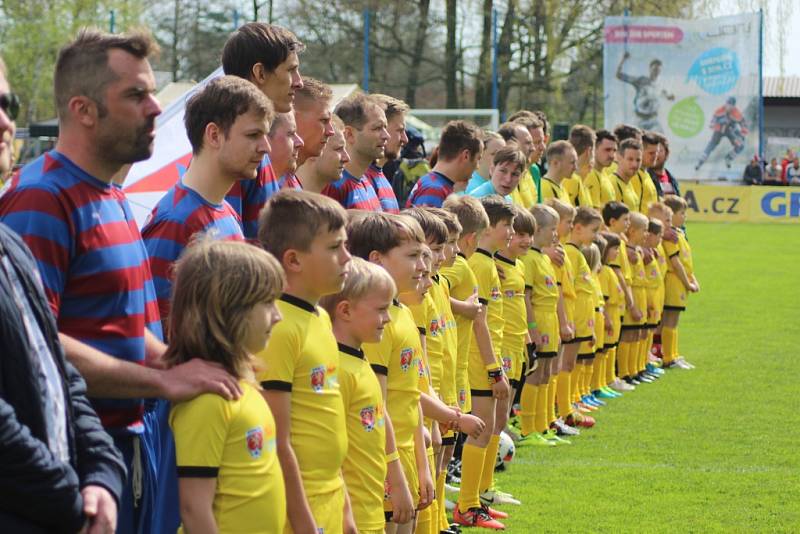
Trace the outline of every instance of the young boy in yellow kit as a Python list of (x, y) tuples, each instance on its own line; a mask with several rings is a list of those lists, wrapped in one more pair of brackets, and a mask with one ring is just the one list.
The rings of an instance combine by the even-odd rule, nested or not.
[[(348, 451), (342, 469), (356, 527), (359, 533), (379, 534), (384, 532), (385, 519), (383, 510), (384, 484), (387, 474), (387, 457), (394, 458), (397, 454), (392, 433), (387, 434), (384, 405), (380, 384), (362, 350), (363, 343), (376, 343), (380, 341), (387, 323), (391, 320), (389, 309), (396, 291), (394, 282), (385, 270), (360, 258), (352, 258), (342, 292), (321, 298), (320, 304), (331, 316), (340, 358), (338, 380), (346, 416)], [(412, 503), (409, 495), (404, 513), (409, 516), (412, 512)], [(399, 468), (399, 461), (388, 462)], [(403, 475), (395, 471), (392, 478)]]
[(526, 296), (530, 303), (528, 331), (535, 348), (536, 361), (528, 361), (528, 367), (531, 371), (526, 375), (521, 397), (520, 422), (522, 435), (530, 437), (529, 443), (545, 447), (555, 446), (557, 442), (548, 438), (549, 426), (549, 417), (553, 402), (549, 390), (557, 387), (551, 380), (557, 373), (557, 358), (560, 352), (559, 317), (558, 309), (563, 307), (563, 297), (559, 288), (560, 283), (549, 257), (541, 251), (557, 242), (557, 229), (559, 217), (555, 210), (545, 205), (534, 205), (530, 211), (536, 225), (532, 240), (531, 250), (522, 257), (525, 266)]
[(617, 361), (617, 349), (620, 339), (622, 316), (624, 312), (625, 298), (623, 290), (613, 266), (617, 263), (621, 242), (616, 234), (609, 232), (603, 232), (599, 235), (605, 242), (605, 247), (601, 255), (602, 267), (599, 277), (605, 303), (606, 333), (604, 344), (607, 356), (606, 377), (606, 382), (611, 390), (620, 394), (633, 388), (617, 377), (616, 369)]
[(686, 218), (687, 202), (681, 197), (670, 195), (665, 198), (664, 204), (673, 211), (672, 226), (678, 237), (678, 242), (674, 243), (665, 240), (663, 244), (668, 261), (668, 271), (665, 283), (665, 294), (664, 315), (662, 329), (662, 349), (664, 356), (664, 363), (669, 367), (675, 367), (685, 369), (691, 369), (695, 367), (685, 360), (678, 351), (678, 321), (681, 312), (685, 311), (688, 300), (688, 294), (698, 292), (700, 288), (699, 282), (695, 276), (691, 248), (681, 227), (685, 224)]
[(497, 194), (481, 198), (481, 203), (489, 220), (489, 226), (477, 240), (475, 252), (467, 261), (476, 278), (480, 302), (485, 306), (485, 314), (479, 314), (473, 324), (468, 370), (470, 393), (472, 400), (472, 413), (486, 422), (486, 430), (477, 438), (469, 437), (463, 449), (461, 487), (458, 503), (454, 513), (454, 522), (468, 526), (479, 526), (484, 528), (503, 529), (504, 525), (496, 520), (508, 517), (505, 513), (497, 511), (481, 503), (479, 498), (481, 489), (487, 489), (491, 483), (500, 435), (508, 419), (509, 383), (502, 369), (500, 353), (504, 325), (499, 275), (493, 259), (494, 252), (507, 245), (513, 234), (514, 207)]
[[(609, 232), (617, 237), (619, 241), (619, 251), (615, 259), (608, 261), (623, 292), (624, 300), (620, 309), (620, 313), (622, 317), (626, 315), (636, 320), (642, 320), (643, 314), (634, 299), (631, 287), (632, 281), (632, 272), (627, 253), (626, 234), (630, 224), (630, 210), (627, 205), (619, 201), (611, 201), (603, 207), (602, 214), (604, 222)], [(627, 367), (633, 342), (638, 340), (638, 336), (633, 340), (630, 333), (625, 334), (621, 331), (616, 353), (616, 359), (619, 376), (612, 385), (616, 391), (632, 391), (636, 386), (630, 381), (623, 379), (627, 372)]]
[(661, 243), (663, 232), (663, 225), (658, 219), (652, 218), (649, 221), (644, 243), (645, 259), (645, 267), (647, 283), (647, 290), (648, 310), (646, 328), (647, 326), (647, 340), (646, 344), (648, 351), (646, 355), (646, 370), (652, 374), (661, 375), (665, 372), (660, 367), (660, 363), (651, 353), (653, 342), (654, 334), (661, 322), (663, 312), (664, 292), (664, 278), (666, 274), (666, 260), (662, 252)]
[[(595, 423), (594, 418), (583, 413), (599, 406), (576, 403), (572, 393), (574, 382), (573, 372), (576, 365), (579, 348), (582, 342), (591, 341), (593, 333), (589, 323), (591, 316), (588, 310), (592, 309), (590, 285), (590, 273), (578, 247), (568, 245), (576, 211), (574, 207), (554, 198), (545, 202), (559, 214), (558, 237), (565, 251), (564, 265), (555, 270), (560, 277), (562, 292), (564, 296), (564, 318), (567, 324), (561, 324), (563, 349), (559, 359), (557, 381), (556, 405), (558, 409), (558, 418), (551, 422), (559, 435), (575, 435), (576, 427), (591, 428)], [(577, 281), (582, 281), (580, 300), (576, 286)], [(583, 278), (588, 272), (588, 284)]]
[(338, 351), (329, 316), (317, 303), (322, 296), (339, 292), (343, 285), (350, 256), (346, 250), (345, 211), (332, 199), (304, 191), (283, 190), (272, 197), (260, 214), (258, 238), (262, 246), (280, 261), (285, 272), (287, 283), (277, 305), (284, 319), (275, 326), (267, 347), (257, 355), (263, 369), (258, 376), (264, 396), (274, 415), (277, 434), (277, 452), (284, 476), (289, 524), (292, 530), (306, 532), (320, 528), (327, 532), (338, 532), (351, 522), (341, 470), (347, 448), (345, 413), (337, 380), (339, 362)]

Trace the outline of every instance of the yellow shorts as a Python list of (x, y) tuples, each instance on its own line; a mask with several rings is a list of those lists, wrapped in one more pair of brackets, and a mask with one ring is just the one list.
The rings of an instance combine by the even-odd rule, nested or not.
[(594, 326), (594, 308), (592, 300), (582, 295), (576, 302), (574, 319), (575, 329), (575, 337), (569, 343), (581, 343), (586, 341), (590, 341), (593, 334)]
[(522, 374), (522, 369), (523, 355), (525, 352), (523, 345), (516, 346), (512, 345), (506, 345), (501, 352), (503, 369), (509, 380), (519, 380)]
[(456, 384), (456, 376), (455, 361), (449, 362), (443, 360), (442, 378), (439, 393), (442, 401), (449, 406), (455, 406), (457, 401)]
[(537, 358), (552, 358), (557, 356), (560, 343), (560, 337), (559, 322), (557, 312), (550, 310), (542, 311), (534, 309), (534, 313), (536, 318), (537, 330), (542, 334), (542, 345), (536, 347), (536, 352)]
[(607, 349), (613, 348), (617, 346), (619, 342), (621, 329), (622, 313), (618, 306), (609, 306), (607, 309), (612, 325), (612, 332), (611, 336), (606, 335), (604, 341), (604, 348)]
[[(343, 510), (345, 499), (345, 490), (343, 486), (334, 491), (312, 496), (307, 496), (307, 500), (313, 516), (318, 528), (319, 532), (328, 533), (343, 532)], [(293, 532), (288, 520), (284, 532), (288, 534)]]
[(688, 293), (684, 285), (676, 275), (668, 271), (665, 282), (665, 290), (664, 309), (682, 311), (686, 309), (688, 298)]
[(603, 313), (597, 308), (594, 312), (594, 318), (592, 324), (595, 337), (594, 343), (590, 340), (581, 342), (578, 353), (578, 359), (591, 359), (596, 353), (604, 350), (605, 330), (605, 323)]
[(456, 376), (456, 386), (457, 404), (460, 410), (464, 413), (471, 411), (471, 401), (468, 368), (458, 368)]
[(634, 319), (629, 310), (626, 310), (622, 323), (624, 329), (637, 329), (642, 327), (646, 323), (647, 313), (647, 303), (646, 288), (641, 286), (633, 286), (632, 288), (633, 298), (635, 305), (643, 314), (642, 318), (638, 321)]
[[(413, 446), (411, 447), (403, 447), (396, 449), (399, 455), (399, 459), (415, 507), (419, 504), (419, 479), (416, 465), (415, 450)], [(391, 487), (387, 480), (385, 483), (384, 506), (384, 511), (390, 512), (392, 509), (392, 505), (390, 497), (391, 493)]]
[[(491, 387), (492, 383), (488, 376), (488, 372), (482, 358), (478, 352), (471, 352), (468, 370), (469, 382), (470, 390), (474, 396), (476, 391), (484, 392), (488, 392), (491, 397)], [(495, 363), (498, 367), (502, 367), (502, 362), (499, 355), (495, 352)]]

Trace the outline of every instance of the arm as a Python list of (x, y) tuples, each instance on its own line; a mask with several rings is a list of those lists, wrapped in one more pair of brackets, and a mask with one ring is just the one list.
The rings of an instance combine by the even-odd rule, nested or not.
[[(531, 302), (532, 296), (532, 289), (526, 286), (525, 293), (525, 303), (527, 320), (528, 324), (536, 323), (535, 314)], [(528, 331), (529, 341), (539, 347), (542, 345), (542, 339), (541, 332), (536, 328), (529, 328)]]
[[(387, 462), (387, 479), (391, 489), (392, 515), (392, 521), (401, 524), (409, 522), (413, 517), (414, 513), (413, 500), (399, 459), (395, 458)], [(393, 426), (387, 407), (384, 411), (384, 418), (386, 438), (385, 450), (387, 458), (394, 456), (397, 452)], [(380, 385), (384, 403), (386, 407), (387, 391), (387, 377), (383, 374), (376, 374)]]
[(291, 406), (291, 392), (266, 390), (262, 393), (272, 411), (276, 426), (277, 455), (282, 469), (286, 491), (287, 515), (292, 528), (295, 532), (312, 534), (317, 532), (317, 528), (305, 495), (298, 463), (291, 444), (290, 434)]
[[(173, 402), (185, 401), (206, 392), (214, 393), (229, 399), (238, 398), (241, 394), (241, 390), (235, 378), (228, 374), (220, 365), (196, 359), (167, 370), (154, 369), (115, 358), (64, 334), (58, 334), (64, 348), (67, 358), (80, 372), (87, 382), (90, 396), (99, 397), (122, 398), (153, 397), (164, 398)], [(155, 342), (150, 341), (151, 350), (158, 350)]]
[(479, 302), (477, 288), (467, 300), (463, 301), (458, 300), (452, 297), (450, 299), (451, 308), (454, 314), (460, 315), (472, 320), (474, 320), (477, 315), (481, 310), (483, 305)]
[(684, 286), (688, 291), (695, 291), (695, 287), (692, 282), (689, 278), (682, 263), (680, 261), (679, 254), (675, 254), (669, 258), (670, 263), (673, 268), (676, 275)]
[(445, 404), (435, 396), (421, 393), (420, 400), (423, 415), (427, 417), (447, 426), (463, 432), (477, 438), (481, 433), (485, 427), (484, 421), (472, 415), (467, 414), (463, 414)]
[(574, 332), (572, 329), (567, 317), (563, 292), (559, 284), (559, 297), (557, 305), (557, 312), (560, 328), (560, 336), (563, 341), (568, 341), (574, 337)]
[(358, 534), (358, 530), (353, 516), (352, 509), (351, 500), (345, 484), (344, 483), (345, 489), (344, 493), (345, 499), (343, 513), (343, 534)]
[(180, 515), (184, 530), (188, 534), (216, 534), (218, 530), (213, 513), (213, 503), (216, 486), (216, 478), (189, 478), (183, 477), (178, 479), (178, 484), (180, 504)]
[(626, 51), (623, 55), (622, 59), (620, 61), (616, 70), (616, 77), (621, 81), (625, 82), (632, 83), (631, 77), (623, 73), (623, 66), (626, 61), (630, 58), (630, 53)]

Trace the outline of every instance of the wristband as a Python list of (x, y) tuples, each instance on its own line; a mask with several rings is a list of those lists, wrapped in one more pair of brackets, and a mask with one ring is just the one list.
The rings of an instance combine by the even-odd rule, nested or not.
[(497, 370), (492, 370), (488, 372), (488, 376), (491, 382), (496, 383), (501, 382), (503, 379), (503, 373), (502, 369), (495, 369)]
[(537, 328), (537, 323), (534, 321), (532, 321), (527, 323), (528, 329), (533, 330)]
[(396, 449), (394, 452), (387, 455), (386, 458), (386, 464), (399, 460), (399, 453)]

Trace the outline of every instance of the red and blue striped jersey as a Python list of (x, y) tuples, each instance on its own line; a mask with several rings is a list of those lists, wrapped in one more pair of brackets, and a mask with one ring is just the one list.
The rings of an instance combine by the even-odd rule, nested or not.
[(268, 155), (265, 155), (258, 169), (257, 178), (238, 181), (231, 189), (225, 199), (239, 216), (245, 238), (252, 241), (257, 239), (258, 221), (259, 213), (270, 197), (281, 189), (278, 178), (275, 174)]
[[(141, 365), (145, 365), (145, 328), (160, 338), (162, 333), (156, 297), (146, 250), (124, 192), (118, 186), (101, 181), (90, 175), (54, 149), (41, 156), (23, 168), (0, 200), (0, 219), (22, 237), (36, 258), (48, 300), (56, 317), (59, 331), (116, 358)], [(104, 399), (92, 398), (92, 402), (104, 426), (112, 432), (142, 433), (143, 399)]]
[(228, 203), (211, 204), (195, 191), (187, 187), (179, 180), (156, 205), (142, 230), (142, 235), (148, 254), (161, 319), (166, 322), (169, 311), (173, 277), (172, 266), (195, 234), (204, 233), (218, 239), (244, 240), (238, 215)]
[(421, 177), (413, 187), (406, 203), (407, 208), (419, 206), (424, 206), (441, 207), (444, 201), (453, 191), (454, 183), (444, 175), (435, 171), (433, 171)]
[(382, 211), (381, 204), (376, 193), (369, 180), (364, 176), (357, 178), (344, 168), (340, 179), (327, 185), (321, 193), (336, 200), (343, 205), (345, 209), (358, 209), (368, 211)]
[(282, 176), (279, 181), (279, 185), (281, 189), (286, 189), (303, 190), (302, 184), (299, 180), (296, 175), (291, 173), (287, 173)]
[(376, 193), (384, 212), (396, 214), (400, 213), (399, 204), (391, 184), (384, 174), (382, 168), (372, 163), (366, 170), (365, 175), (371, 183)]

